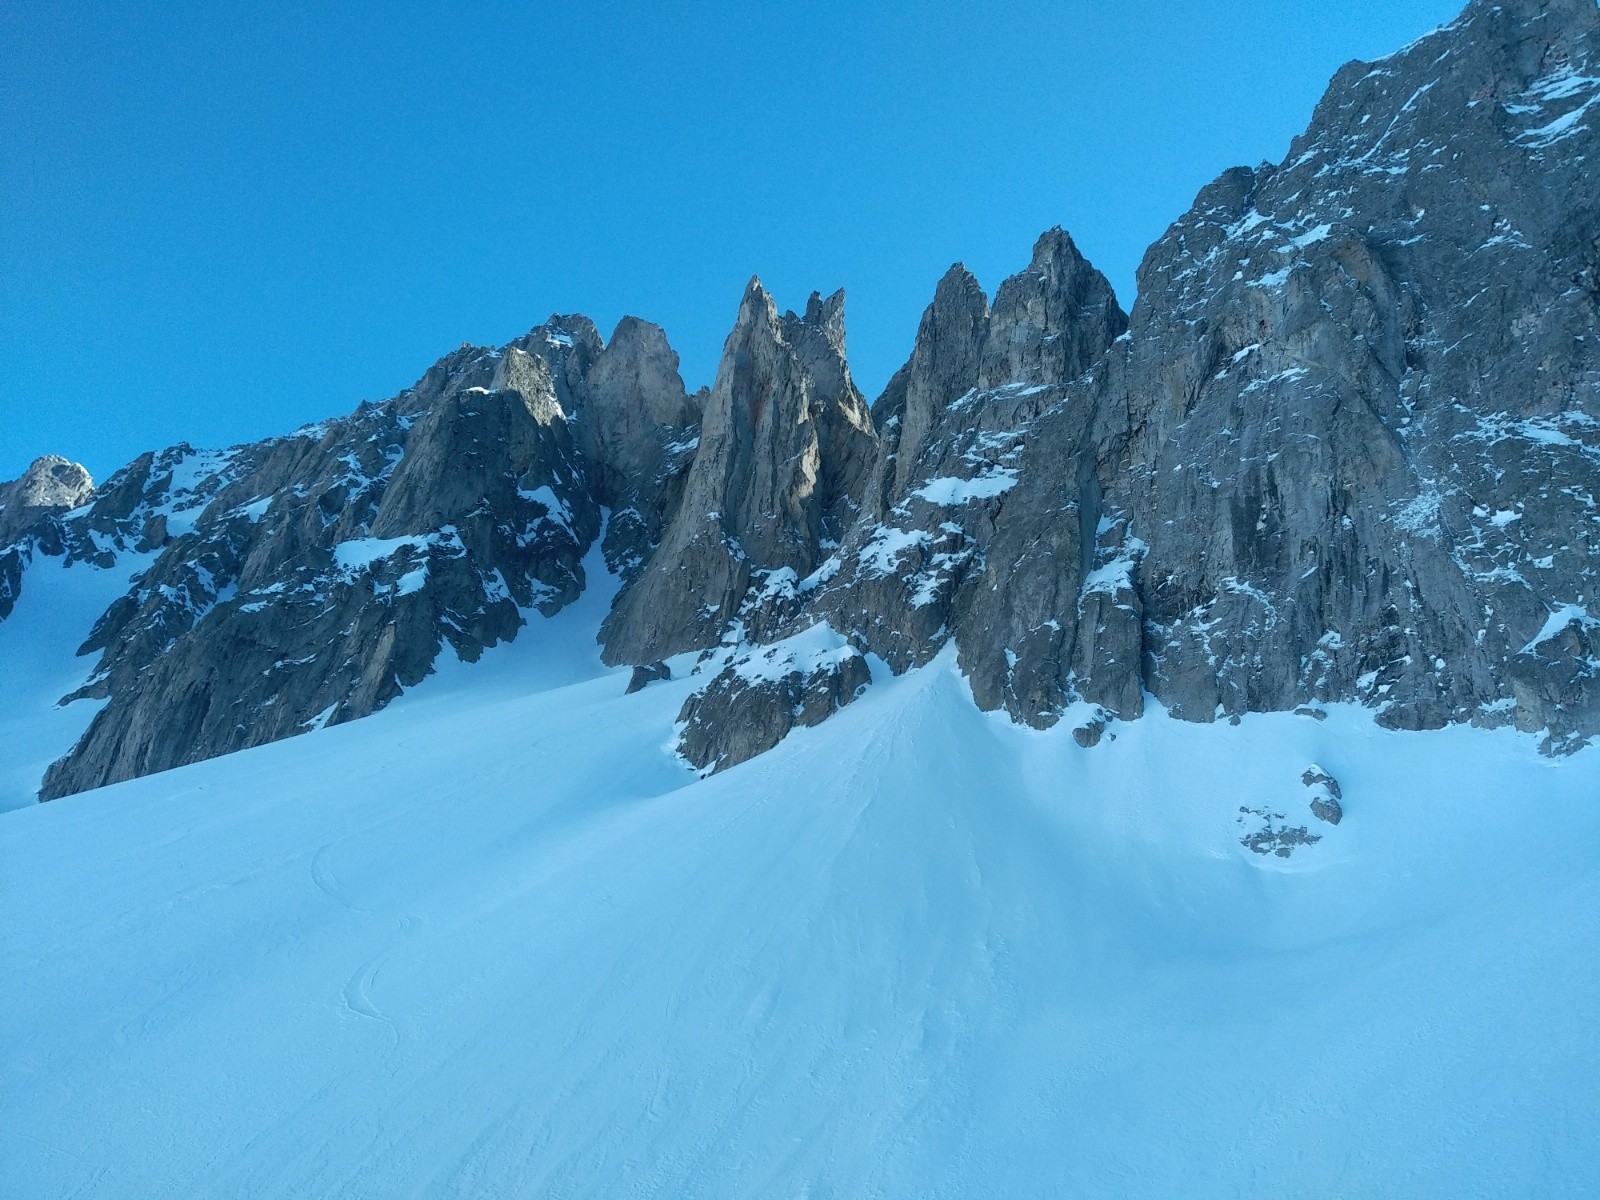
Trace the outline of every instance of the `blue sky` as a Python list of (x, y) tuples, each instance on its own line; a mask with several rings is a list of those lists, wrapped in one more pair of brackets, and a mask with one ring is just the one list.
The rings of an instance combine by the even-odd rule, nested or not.
[(0, 10), (0, 475), (9, 479), (43, 451), (81, 459), (99, 479), (140, 451), (181, 440), (216, 446), (267, 435), (395, 393), (459, 342), (504, 343), (554, 311), (585, 311), (606, 331), (626, 312), (664, 324), (691, 386), (709, 382), (745, 281), (757, 272), (785, 306), (800, 307), (811, 289), (847, 288), (851, 364), (871, 397), (903, 359), (934, 282), (952, 260), (965, 261), (989, 290), (1023, 264), (1038, 232), (1061, 223), (1130, 302), (1141, 252), (1225, 166), (1280, 158), (1339, 64), (1386, 53), (1454, 16), (1458, 0), (1266, 0), (1096, 3), (526, 4), (73, 4), (36, 0)]

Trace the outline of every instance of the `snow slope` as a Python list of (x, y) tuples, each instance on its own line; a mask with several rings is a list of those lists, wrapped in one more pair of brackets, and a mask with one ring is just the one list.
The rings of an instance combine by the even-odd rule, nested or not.
[(27, 567), (24, 587), (11, 615), (0, 623), (0, 785), (0, 811), (34, 804), (45, 769), (76, 743), (103, 702), (81, 701), (59, 708), (56, 702), (88, 681), (99, 656), (75, 656), (99, 616), (127, 590), (130, 577), (149, 564), (150, 556), (123, 555), (114, 569), (100, 569), (83, 562), (63, 567), (63, 560), (39, 554)]
[[(472, 667), (455, 665), (373, 718), (1, 817), (0, 1195), (11, 1197), (1588, 1196), (1600, 1185), (1600, 751), (1550, 761), (1512, 732), (1386, 733), (1358, 709), (1197, 727), (1152, 714), (1093, 750), (977, 712), (949, 657), (900, 679), (880, 678), (859, 702), (754, 761), (702, 782), (665, 751), (685, 681), (622, 696), (627, 674), (602, 670), (589, 642), (607, 597), (600, 590)], [(1316, 761), (1344, 783), (1345, 822), (1285, 861), (1240, 846), (1240, 806), (1305, 814), (1300, 772)]]

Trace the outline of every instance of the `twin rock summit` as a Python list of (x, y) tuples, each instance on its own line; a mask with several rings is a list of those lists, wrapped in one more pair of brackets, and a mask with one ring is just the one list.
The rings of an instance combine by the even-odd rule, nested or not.
[(1514, 723), (1560, 754), (1600, 732), (1600, 180), (1600, 12), (1594, 0), (1475, 0), (1454, 23), (1386, 59), (1342, 68), (1282, 164), (1225, 171), (1145, 255), (1131, 318), (1065, 232), (1052, 229), (991, 299), (960, 265), (939, 281), (906, 363), (870, 405), (847, 367), (842, 292), (784, 313), (756, 280), (745, 291), (712, 388), (689, 395), (663, 330), (629, 317), (606, 340), (586, 317), (558, 316), (498, 350), (463, 346), (398, 396), (283, 437), (212, 454), (181, 446), (139, 458), (96, 489), (80, 467), (49, 457), (0, 490), (0, 618), (7, 616), (41, 558), (133, 576), (81, 647), (98, 662), (78, 697), (105, 700), (83, 737), (45, 776), (42, 798), (57, 797), (370, 714), (428, 675), (445, 646), (468, 661), (504, 639), (541, 636), (540, 621), (580, 596), (596, 541), (621, 587), (599, 634), (606, 662), (635, 665), (634, 684), (691, 671), (700, 679), (677, 726), (679, 753), (705, 771), (739, 763), (854, 700), (881, 669), (904, 673), (952, 645), (978, 705), (1039, 728), (1067, 720), (1085, 746), (1153, 701), (1190, 722), (1354, 700), (1395, 729)]

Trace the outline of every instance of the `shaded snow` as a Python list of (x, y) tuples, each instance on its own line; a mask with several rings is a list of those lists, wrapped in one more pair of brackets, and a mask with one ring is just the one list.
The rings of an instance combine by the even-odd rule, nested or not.
[[(0, 956), (11, 976), (0, 1040), (0, 1194), (21, 1197), (195, 1195), (465, 1196), (1590, 1195), (1599, 1190), (1600, 752), (1544, 760), (1530, 737), (1505, 730), (1382, 731), (1363, 710), (1335, 706), (1321, 723), (1283, 714), (1201, 726), (1151, 715), (1085, 752), (1063, 725), (1041, 734), (976, 711), (948, 652), (749, 763), (699, 781), (669, 755), (672, 718), (695, 680), (680, 678), (623, 697), (628, 672), (602, 669), (591, 637), (608, 597), (602, 588), (472, 666), (452, 662), (376, 717), (0, 817), (0, 907)], [(1302, 771), (1320, 762), (1342, 783), (1345, 821), (1287, 859), (1252, 854), (1239, 843), (1241, 807), (1308, 820)]]
[(921, 530), (905, 530), (891, 525), (879, 525), (874, 531), (872, 536), (858, 552), (858, 560), (863, 570), (880, 576), (890, 574), (896, 570), (900, 556), (909, 550), (925, 547), (932, 540), (929, 534)]
[(572, 516), (567, 506), (549, 485), (545, 484), (531, 490), (519, 488), (519, 495), (523, 498), (542, 505), (547, 511), (548, 518), (564, 528), (568, 534), (576, 538), (572, 525)]
[(0, 622), (0, 810), (34, 805), (45, 769), (74, 745), (104, 702), (84, 700), (59, 708), (58, 700), (87, 683), (99, 655), (76, 657), (76, 653), (105, 609), (128, 589), (130, 577), (149, 564), (153, 556), (124, 556), (116, 568), (102, 570), (85, 563), (64, 567), (63, 560), (36, 554), (24, 575), (21, 593), (10, 616)]
[(338, 566), (354, 571), (363, 570), (403, 550), (421, 551), (430, 544), (432, 535), (414, 535), (395, 538), (383, 539), (369, 537), (346, 540), (337, 544), (333, 550), (334, 560)]

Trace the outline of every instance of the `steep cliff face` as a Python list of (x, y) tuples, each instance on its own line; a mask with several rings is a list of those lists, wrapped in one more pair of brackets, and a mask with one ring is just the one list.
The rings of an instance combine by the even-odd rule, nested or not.
[(1283, 165), (1226, 173), (1146, 256), (1131, 340), (1111, 367), (1101, 402), (1128, 409), (1125, 465), (1110, 501), (1148, 547), (1138, 571), (1146, 617), (1146, 686), (1185, 718), (1293, 705), (1306, 699), (1359, 698), (1399, 728), (1514, 716), (1526, 728), (1549, 728), (1555, 741), (1595, 729), (1594, 695), (1544, 705), (1509, 688), (1518, 659), (1573, 658), (1543, 630), (1551, 613), (1593, 603), (1596, 518), (1590, 487), (1600, 443), (1595, 267), (1600, 227), (1588, 115), (1600, 89), (1600, 13), (1586, 0), (1471, 6), (1455, 24), (1378, 63), (1344, 67)]
[(1600, 607), (1595, 598), (1600, 476), (1600, 189), (1594, 176), (1600, 103), (1600, 11), (1591, 0), (1473, 1), (1456, 22), (1386, 59), (1342, 68), (1283, 163), (1225, 171), (1146, 254), (1132, 318), (1062, 230), (1041, 236), (1028, 266), (988, 297), (960, 265), (938, 283), (908, 360), (869, 411), (846, 365), (842, 292), (787, 314), (752, 280), (709, 392), (688, 396), (663, 331), (629, 317), (606, 343), (586, 317), (556, 317), (500, 351), (462, 348), (399, 397), (294, 435), (214, 455), (182, 447), (140, 459), (97, 490), (54, 459), (0, 493), (0, 618), (39, 552), (108, 566), (130, 553), (155, 557), (86, 643), (101, 665), (84, 693), (111, 701), (46, 781), (45, 795), (63, 794), (371, 712), (427, 673), (444, 644), (469, 659), (583, 589), (582, 557), (605, 523), (605, 558), (624, 586), (601, 632), (606, 661), (641, 665), (640, 682), (689, 669), (703, 680), (680, 714), (679, 751), (705, 771), (733, 765), (850, 702), (879, 670), (908, 671), (952, 641), (977, 703), (1038, 727), (1068, 719), (1085, 745), (1156, 701), (1188, 721), (1355, 699), (1397, 729), (1515, 721), (1556, 753), (1600, 732)]
[(619, 598), (601, 633), (607, 661), (641, 663), (717, 644), (742, 607), (753, 584), (773, 572), (809, 575), (856, 516), (877, 449), (872, 418), (846, 366), (842, 291), (825, 300), (813, 293), (804, 315), (778, 314), (774, 301), (757, 280), (750, 281), (705, 407), (698, 446), (677, 513), (651, 562)]
[[(1395, 728), (1514, 720), (1560, 750), (1600, 729), (1594, 605), (1595, 469), (1600, 460), (1596, 186), (1590, 117), (1600, 91), (1596, 6), (1559, 2), (1470, 6), (1453, 25), (1380, 62), (1343, 68), (1284, 164), (1225, 172), (1147, 254), (1128, 337), (1106, 306), (1089, 270), (1039, 270), (1061, 251), (1046, 237), (1030, 270), (1002, 288), (991, 317), (971, 277), (956, 268), (940, 283), (909, 361), (875, 408), (885, 433), (875, 493), (882, 501), (774, 633), (822, 619), (902, 671), (954, 638), (978, 703), (1042, 727), (1069, 715), (1089, 743), (1114, 719), (1140, 715), (1145, 692), (1191, 721), (1346, 698), (1372, 705)], [(1065, 344), (1076, 351), (1052, 361), (1035, 347)], [(995, 336), (1003, 312), (1025, 333)]]
[(678, 359), (660, 326), (625, 316), (583, 377), (584, 400), (570, 415), (575, 442), (590, 464), (595, 500), (610, 511), (605, 547), (608, 566), (630, 579), (650, 557), (677, 507), (697, 443), (703, 394), (687, 395), (680, 373)]

